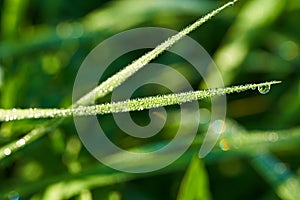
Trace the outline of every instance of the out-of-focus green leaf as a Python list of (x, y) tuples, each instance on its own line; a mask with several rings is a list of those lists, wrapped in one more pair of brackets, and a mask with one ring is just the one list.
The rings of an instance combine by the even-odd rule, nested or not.
[(11, 39), (16, 36), (21, 24), (22, 19), (23, 21), (25, 11), (27, 8), (28, 0), (4, 0), (3, 12), (1, 13), (0, 14), (2, 18), (1, 23), (1, 33), (3, 38), (7, 39)]
[[(78, 21), (68, 22), (61, 22), (56, 27), (42, 26), (26, 27), (23, 34), (18, 41), (2, 41), (0, 44), (0, 58), (13, 57), (39, 51), (42, 49), (54, 47), (57, 48), (63, 45), (71, 45), (79, 41), (100, 41), (108, 35), (114, 34), (133, 27), (145, 22), (158, 18), (158, 23), (162, 20), (163, 16), (167, 14), (171, 16), (179, 15), (194, 14), (200, 16), (208, 10), (215, 8), (218, 4), (207, 1), (201, 2), (193, 0), (182, 1), (178, 0), (150, 1), (126, 0), (122, 1), (114, 1), (108, 4), (106, 7), (95, 10)], [(174, 23), (178, 24), (177, 19), (172, 22), (167, 22), (170, 24)]]
[(226, 43), (222, 46), (218, 50), (215, 54), (215, 61), (217, 65), (221, 71), (223, 78), (226, 84), (231, 83), (238, 67), (239, 67), (246, 57), (250, 48), (254, 45), (258, 38), (256, 37), (261, 30), (274, 22), (274, 21), (281, 13), (283, 9), (285, 4), (285, 0), (253, 0), (251, 1), (247, 1), (243, 8), (240, 12), (235, 23), (232, 26), (227, 37)]
[(191, 161), (189, 166), (183, 179), (181, 184), (177, 199), (180, 200), (207, 200), (211, 199), (209, 190), (209, 186), (207, 174), (205, 169), (204, 164), (197, 156), (194, 156)]

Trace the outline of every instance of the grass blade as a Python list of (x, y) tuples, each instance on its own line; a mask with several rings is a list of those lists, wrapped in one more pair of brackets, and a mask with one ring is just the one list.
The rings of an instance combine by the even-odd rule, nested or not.
[(184, 103), (192, 101), (199, 100), (216, 96), (224, 95), (236, 92), (240, 92), (245, 91), (250, 89), (254, 89), (258, 88), (262, 92), (260, 88), (269, 88), (270, 85), (280, 83), (280, 81), (273, 81), (269, 82), (255, 84), (249, 84), (230, 87), (186, 92), (176, 94), (172, 94), (157, 96), (148, 97), (110, 103), (91, 106), (82, 106), (73, 108), (63, 109), (39, 109), (35, 108), (25, 109), (0, 110), (0, 121), (11, 121), (25, 119), (55, 118), (58, 117), (81, 116), (124, 112), (133, 111), (137, 111), (171, 105)]

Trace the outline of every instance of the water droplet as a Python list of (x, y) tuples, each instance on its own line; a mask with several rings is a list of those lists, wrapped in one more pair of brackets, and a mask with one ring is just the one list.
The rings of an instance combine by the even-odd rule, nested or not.
[(235, 6), (233, 5), (239, 0), (234, 0), (228, 3), (230, 7), (231, 6)]
[(234, 2), (229, 2), (228, 4), (229, 6), (233, 6), (234, 4)]
[(7, 156), (11, 154), (11, 149), (7, 148), (5, 149), (4, 150), (4, 154)]
[(262, 85), (258, 86), (258, 91), (262, 94), (266, 94), (270, 91), (271, 87), (271, 85), (269, 84), (267, 85)]
[(19, 148), (20, 147), (24, 145), (25, 145), (26, 141), (23, 139), (21, 139), (17, 141), (16, 144)]
[(251, 85), (251, 89), (254, 90), (256, 89), (256, 86), (255, 85)]

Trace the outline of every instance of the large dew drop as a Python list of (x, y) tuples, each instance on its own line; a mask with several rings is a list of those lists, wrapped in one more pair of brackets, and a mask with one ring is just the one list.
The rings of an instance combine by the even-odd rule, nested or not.
[(269, 83), (268, 85), (264, 85), (258, 86), (258, 91), (262, 94), (267, 94), (270, 90), (271, 89), (271, 85)]

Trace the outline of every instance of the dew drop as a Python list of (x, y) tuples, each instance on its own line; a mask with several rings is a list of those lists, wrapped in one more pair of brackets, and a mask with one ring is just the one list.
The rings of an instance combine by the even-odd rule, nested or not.
[(271, 87), (271, 85), (269, 84), (267, 85), (262, 85), (258, 86), (258, 91), (262, 94), (266, 94), (270, 91)]
[(237, 0), (232, 0), (234, 1), (228, 2), (228, 6), (234, 6), (234, 4), (235, 4)]
[(11, 149), (7, 148), (5, 149), (4, 150), (4, 154), (7, 156), (11, 154)]
[(18, 147), (24, 146), (26, 142), (24, 139), (21, 139), (17, 141), (16, 144)]

